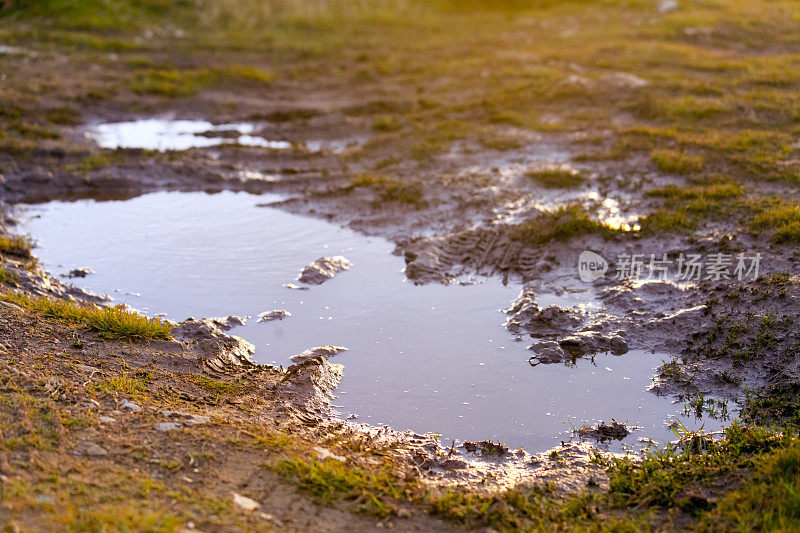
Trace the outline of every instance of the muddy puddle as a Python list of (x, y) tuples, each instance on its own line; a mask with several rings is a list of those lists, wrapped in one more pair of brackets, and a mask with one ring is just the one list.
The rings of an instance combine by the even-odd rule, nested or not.
[[(634, 350), (622, 356), (602, 355), (568, 366), (559, 364), (530, 366), (529, 342), (516, 340), (502, 325), (508, 317), (503, 312), (519, 294), (519, 285), (503, 286), (498, 278), (478, 278), (476, 284), (416, 286), (405, 280), (403, 258), (392, 254), (395, 245), (380, 238), (371, 238), (324, 221), (295, 215), (265, 204), (280, 199), (276, 196), (226, 192), (218, 194), (163, 192), (124, 201), (94, 201), (58, 202), (24, 207), (24, 229), (39, 243), (36, 252), (46, 269), (55, 275), (65, 275), (74, 268), (89, 267), (95, 272), (84, 278), (69, 280), (86, 289), (109, 294), (116, 302), (125, 302), (145, 312), (179, 321), (191, 316), (251, 316), (246, 325), (231, 331), (256, 345), (255, 361), (288, 365), (292, 356), (314, 346), (333, 344), (349, 348), (331, 359), (345, 367), (335, 404), (342, 417), (356, 415), (355, 421), (442, 434), (443, 439), (499, 439), (511, 447), (540, 452), (570, 438), (575, 427), (613, 419), (640, 427), (622, 442), (633, 448), (649, 437), (661, 443), (675, 438), (667, 423), (679, 418), (688, 427), (718, 428), (713, 421), (696, 422), (684, 415), (684, 404), (647, 392), (656, 368), (668, 355)], [(294, 282), (304, 266), (322, 256), (344, 255), (355, 265), (326, 283), (298, 291), (284, 286)], [(274, 310), (287, 310), (291, 317), (258, 323), (258, 314)], [(579, 292), (565, 297), (581, 305)]]

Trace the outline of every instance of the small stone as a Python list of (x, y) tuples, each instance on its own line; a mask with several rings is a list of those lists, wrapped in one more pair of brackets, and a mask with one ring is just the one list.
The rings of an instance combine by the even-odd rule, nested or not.
[(112, 417), (106, 416), (99, 416), (97, 420), (101, 423), (115, 423), (116, 419)]
[(179, 429), (183, 427), (183, 424), (179, 423), (171, 422), (164, 422), (155, 424), (155, 429), (159, 431), (169, 431)]
[(90, 441), (83, 441), (78, 445), (77, 451), (84, 455), (91, 456), (104, 456), (108, 454), (107, 450), (95, 443)]
[(258, 317), (258, 322), (267, 322), (275, 320), (283, 320), (284, 318), (291, 317), (291, 313), (285, 310), (274, 310), (260, 313)]
[(194, 425), (205, 424), (210, 421), (209, 417), (205, 416), (182, 412), (170, 411), (164, 410), (166, 411), (161, 411), (163, 415), (173, 419), (178, 419), (184, 424), (188, 426)]
[(315, 447), (316, 455), (317, 460), (322, 461), (329, 459), (333, 459), (341, 462), (345, 462), (345, 457), (337, 455), (324, 448), (319, 447)]
[(77, 268), (69, 271), (68, 276), (70, 278), (83, 278), (95, 272), (93, 270), (87, 267), (80, 267), (82, 268)]
[(623, 337), (617, 335), (609, 338), (609, 345), (611, 352), (615, 355), (621, 355), (628, 352), (629, 348), (627, 342)]
[(662, 13), (667, 13), (679, 9), (680, 5), (677, 0), (662, 0), (658, 6), (658, 12), (664, 14)]
[(121, 404), (121, 408), (123, 409), (127, 409), (136, 412), (141, 411), (141, 407), (138, 405), (134, 403), (127, 400), (123, 400)]
[(291, 283), (282, 285), (286, 288), (294, 290), (309, 290), (309, 287), (303, 286), (301, 286)]
[(234, 505), (243, 510), (249, 512), (253, 511), (261, 506), (260, 504), (254, 500), (245, 496), (243, 496), (235, 492), (232, 493)]

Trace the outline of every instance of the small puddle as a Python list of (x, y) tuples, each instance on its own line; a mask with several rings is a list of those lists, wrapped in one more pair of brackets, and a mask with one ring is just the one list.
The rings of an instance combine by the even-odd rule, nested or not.
[(165, 118), (149, 118), (132, 121), (97, 124), (89, 128), (85, 133), (86, 138), (93, 140), (100, 148), (115, 149), (123, 148), (132, 149), (144, 149), (160, 151), (180, 151), (195, 148), (203, 148), (229, 144), (265, 148), (275, 150), (286, 150), (295, 147), (316, 153), (323, 152), (334, 154), (343, 154), (359, 148), (367, 141), (367, 137), (357, 137), (342, 139), (310, 140), (298, 144), (283, 140), (270, 140), (256, 134), (259, 130), (257, 125), (252, 123), (240, 123), (214, 124), (208, 121), (198, 120), (185, 120)]
[(292, 147), (291, 142), (270, 140), (254, 135), (255, 125), (247, 123), (235, 123), (214, 125), (210, 122), (200, 120), (143, 119), (134, 121), (99, 124), (89, 129), (86, 133), (87, 137), (94, 140), (100, 147), (109, 149), (126, 148), (133, 148), (163, 151), (175, 151), (229, 144), (235, 144), (273, 149), (288, 149)]
[[(289, 365), (289, 357), (315, 345), (334, 344), (350, 348), (332, 359), (344, 365), (344, 374), (335, 403), (341, 415), (357, 414), (359, 422), (438, 433), (461, 440), (499, 439), (512, 447), (523, 446), (530, 451), (542, 451), (570, 438), (573, 427), (614, 419), (641, 427), (623, 442), (634, 447), (638, 437), (664, 442), (675, 438), (666, 423), (678, 416), (687, 426), (682, 405), (646, 391), (658, 366), (668, 356), (638, 351), (619, 357), (602, 354), (574, 365), (528, 365), (527, 342), (517, 342), (502, 326), (507, 317), (501, 312), (518, 296), (520, 286), (503, 286), (497, 278), (479, 278), (482, 282), (468, 286), (414, 285), (405, 281), (402, 258), (392, 255), (394, 244), (325, 222), (258, 205), (280, 199), (276, 196), (226, 192), (217, 194), (159, 192), (124, 201), (94, 201), (58, 202), (26, 207), (24, 228), (39, 244), (36, 252), (46, 269), (59, 276), (76, 267), (89, 266), (96, 272), (76, 283), (152, 314), (163, 314), (177, 322), (189, 316), (251, 315), (248, 324), (232, 331), (256, 345), (256, 361)], [(289, 290), (282, 285), (293, 282), (304, 265), (324, 255), (345, 255), (355, 265), (329, 282), (306, 291)], [(289, 319), (264, 323), (255, 321), (260, 312), (283, 308), (293, 314)], [(559, 296), (579, 305), (579, 293)]]

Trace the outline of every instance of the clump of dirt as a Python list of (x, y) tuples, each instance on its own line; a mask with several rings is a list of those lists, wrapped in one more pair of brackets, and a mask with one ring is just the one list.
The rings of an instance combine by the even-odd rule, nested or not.
[(463, 448), (469, 453), (475, 453), (479, 451), (485, 456), (505, 456), (508, 452), (508, 447), (499, 442), (495, 443), (491, 441), (485, 440), (484, 441), (474, 442), (467, 441), (463, 443)]
[(341, 255), (332, 257), (322, 257), (305, 267), (298, 278), (300, 282), (313, 285), (319, 285), (331, 279), (337, 274), (352, 267), (353, 263)]
[(626, 425), (618, 422), (613, 419), (610, 425), (602, 422), (593, 427), (587, 426), (582, 427), (577, 430), (578, 434), (582, 437), (592, 438), (601, 442), (611, 440), (621, 440), (628, 436), (630, 432)]

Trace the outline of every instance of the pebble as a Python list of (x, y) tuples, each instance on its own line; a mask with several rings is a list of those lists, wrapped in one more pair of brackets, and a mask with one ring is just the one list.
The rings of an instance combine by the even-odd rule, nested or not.
[(155, 424), (155, 429), (159, 431), (167, 431), (179, 429), (183, 427), (183, 424), (174, 422), (164, 422)]
[(77, 451), (84, 455), (91, 456), (103, 456), (108, 454), (107, 450), (95, 443), (90, 441), (82, 441), (79, 445)]
[(321, 461), (328, 459), (333, 459), (341, 462), (345, 462), (345, 457), (337, 455), (328, 450), (324, 448), (318, 447), (313, 448), (316, 452), (316, 458)]
[(245, 511), (249, 512), (254, 510), (260, 507), (260, 504), (254, 500), (245, 496), (243, 496), (235, 492), (232, 493), (233, 499), (233, 503), (239, 508)]
[(123, 400), (121, 404), (121, 408), (126, 409), (128, 409), (135, 412), (141, 411), (141, 407), (138, 405), (134, 403), (127, 400)]

